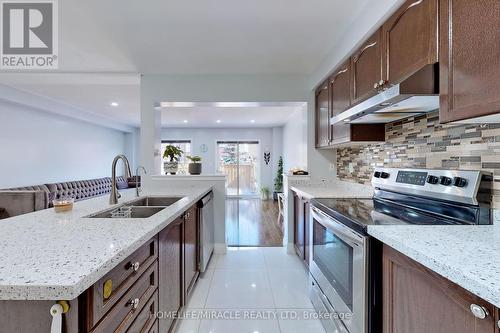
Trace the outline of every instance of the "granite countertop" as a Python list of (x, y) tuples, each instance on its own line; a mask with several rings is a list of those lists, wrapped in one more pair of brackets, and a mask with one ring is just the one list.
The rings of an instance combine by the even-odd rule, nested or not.
[(500, 262), (498, 258), (500, 251), (500, 224), (483, 226), (466, 226), (462, 225), (454, 226), (420, 226), (416, 225), (398, 226), (368, 226), (368, 233), (388, 245), (474, 294), (489, 302), (495, 306), (500, 308)]
[(370, 186), (344, 181), (334, 181), (332, 182), (327, 182), (319, 184), (297, 185), (291, 185), (291, 190), (308, 199), (319, 198), (371, 198), (373, 195), (373, 188)]
[[(149, 192), (144, 191), (140, 196), (153, 195), (182, 197), (182, 199), (147, 219), (116, 219), (82, 218), (90, 214), (110, 208), (108, 195), (75, 203), (73, 211), (65, 213), (55, 213), (52, 208), (7, 219), (0, 221), (0, 300), (71, 300), (77, 297), (122, 261), (150, 239), (211, 190), (211, 186), (197, 187), (169, 188), (161, 191)], [(122, 197), (119, 204), (135, 199), (135, 189), (121, 190)]]

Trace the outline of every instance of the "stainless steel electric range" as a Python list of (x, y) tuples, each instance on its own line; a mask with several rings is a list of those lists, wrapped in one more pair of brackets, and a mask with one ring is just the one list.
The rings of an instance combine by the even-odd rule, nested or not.
[(317, 311), (321, 314), (323, 325), (328, 333), (373, 333), (380, 332), (380, 313), (381, 271), (380, 267), (381, 255), (381, 244), (367, 235), (367, 227), (371, 225), (397, 225), (401, 224), (436, 225), (464, 225), (491, 224), (491, 197), (492, 177), (489, 173), (478, 171), (375, 168), (372, 179), (374, 194), (373, 199), (315, 199), (311, 201), (310, 246), (310, 297)]

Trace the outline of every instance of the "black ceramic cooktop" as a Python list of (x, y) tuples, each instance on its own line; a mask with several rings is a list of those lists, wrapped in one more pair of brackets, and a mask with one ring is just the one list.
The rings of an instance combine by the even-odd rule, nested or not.
[(368, 225), (403, 225), (407, 224), (430, 225), (463, 224), (467, 224), (466, 222), (462, 222), (452, 219), (448, 219), (438, 215), (407, 207), (388, 201), (376, 199), (313, 199), (311, 204), (348, 226), (364, 234)]

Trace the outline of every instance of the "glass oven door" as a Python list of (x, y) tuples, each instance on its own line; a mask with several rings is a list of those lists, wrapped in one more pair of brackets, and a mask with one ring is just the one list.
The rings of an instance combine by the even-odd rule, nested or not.
[(367, 317), (367, 253), (368, 237), (356, 232), (312, 205), (311, 211), (310, 240), (310, 271), (312, 276), (339, 318), (338, 321), (344, 325), (349, 332), (365, 332)]
[(337, 292), (347, 307), (352, 311), (353, 293), (353, 248), (351, 246), (320, 223), (314, 220), (313, 227), (313, 260), (319, 268), (329, 283)]

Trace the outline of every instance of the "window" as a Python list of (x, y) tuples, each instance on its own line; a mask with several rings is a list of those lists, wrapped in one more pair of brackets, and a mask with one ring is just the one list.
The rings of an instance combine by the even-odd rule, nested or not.
[[(167, 145), (172, 145), (177, 147), (181, 149), (184, 153), (179, 159), (179, 169), (178, 174), (188, 174), (188, 168), (189, 160), (185, 157), (191, 155), (191, 140), (162, 140), (161, 147), (161, 156), (163, 157), (163, 153), (164, 153)], [(162, 158), (161, 173), (163, 175), (165, 175), (163, 164), (163, 158)]]

